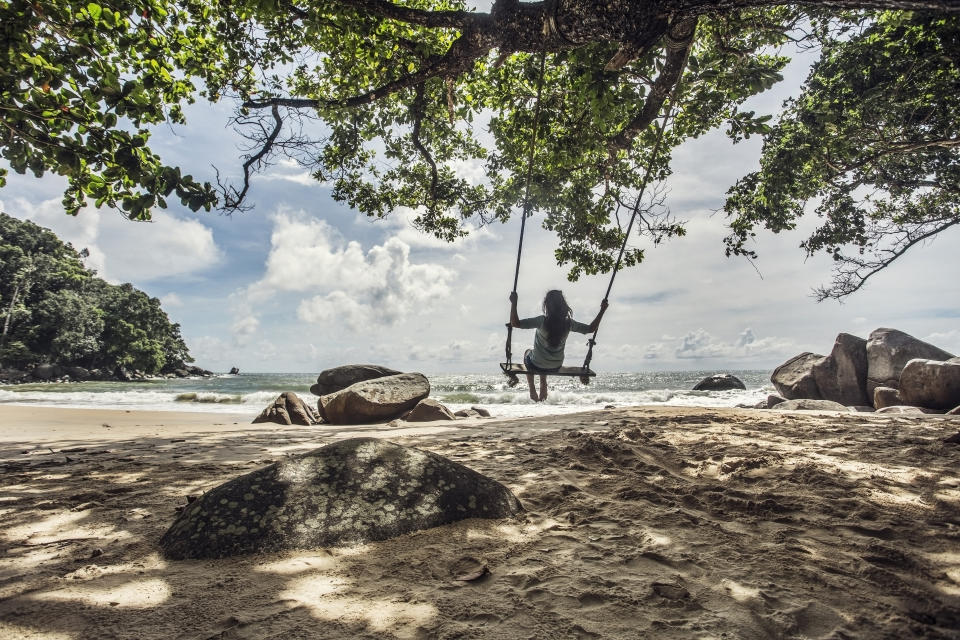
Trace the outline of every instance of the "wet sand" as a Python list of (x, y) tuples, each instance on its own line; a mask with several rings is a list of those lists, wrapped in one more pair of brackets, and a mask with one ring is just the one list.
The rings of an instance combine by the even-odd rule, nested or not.
[[(514, 420), (476, 419), (402, 426), (308, 427), (250, 424), (251, 415), (55, 409), (0, 405), (0, 637), (5, 638), (732, 638), (960, 638), (960, 445), (943, 442), (960, 431), (960, 419), (941, 416), (843, 414), (662, 407), (637, 407)], [(157, 541), (188, 498), (274, 460), (356, 435), (381, 437), (448, 456), (509, 486), (527, 510), (514, 520), (469, 520), (379, 543), (215, 560), (167, 561), (159, 556)], [(473, 582), (454, 579), (485, 565), (490, 573)]]

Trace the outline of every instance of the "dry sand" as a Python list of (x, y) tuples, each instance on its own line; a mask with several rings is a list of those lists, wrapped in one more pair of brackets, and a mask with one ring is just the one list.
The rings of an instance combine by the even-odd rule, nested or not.
[[(510, 421), (473, 419), (396, 429), (382, 425), (348, 428), (249, 425), (249, 416), (0, 407), (0, 638), (24, 638), (649, 638), (960, 638), (960, 445), (942, 442), (960, 430), (960, 420), (941, 416), (782, 413), (765, 411), (639, 407)], [(286, 455), (355, 435), (377, 435), (446, 455), (507, 484), (528, 510), (517, 520), (471, 520), (369, 545), (199, 561), (163, 561), (156, 541), (189, 497)], [(454, 579), (484, 565), (491, 573), (473, 582)]]

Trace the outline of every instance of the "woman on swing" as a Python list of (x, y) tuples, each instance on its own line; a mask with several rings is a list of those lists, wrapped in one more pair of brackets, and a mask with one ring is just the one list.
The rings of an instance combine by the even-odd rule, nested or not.
[[(543, 315), (520, 320), (517, 311), (518, 297), (516, 291), (510, 294), (511, 309), (510, 314), (510, 326), (525, 329), (536, 329), (533, 349), (526, 350), (524, 357), (530, 396), (534, 402), (543, 401), (547, 398), (547, 374), (557, 371), (563, 365), (565, 341), (570, 331), (586, 334), (595, 332), (608, 305), (606, 298), (602, 301), (600, 310), (592, 322), (587, 325), (572, 319), (572, 311), (560, 290), (550, 290), (543, 300)], [(540, 374), (539, 394), (535, 391), (534, 376), (535, 372)]]

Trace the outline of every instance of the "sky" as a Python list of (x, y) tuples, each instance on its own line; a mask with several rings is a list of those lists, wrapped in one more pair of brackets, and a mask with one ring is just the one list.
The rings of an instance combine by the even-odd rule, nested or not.
[[(315, 372), (347, 363), (373, 363), (427, 373), (496, 373), (503, 358), (520, 219), (473, 229), (467, 238), (449, 245), (412, 229), (410, 210), (397, 210), (384, 220), (371, 220), (332, 200), (329, 187), (313, 180), (298, 166), (280, 163), (255, 179), (250, 196), (254, 209), (228, 216), (212, 212), (193, 213), (176, 203), (166, 210), (154, 210), (152, 223), (129, 222), (116, 211), (87, 207), (75, 218), (65, 215), (60, 202), (65, 181), (53, 175), (40, 179), (13, 174), (0, 194), (0, 210), (54, 230), (63, 239), (91, 253), (85, 264), (111, 283), (128, 282), (161, 300), (170, 318), (178, 323), (197, 365), (216, 371)], [(819, 255), (808, 259), (798, 245), (817, 223), (810, 215), (792, 233), (758, 233), (755, 262), (724, 256), (725, 219), (720, 210), (728, 186), (757, 167), (762, 143), (757, 137), (735, 145), (719, 130), (676, 149), (666, 202), (676, 218), (687, 221), (687, 235), (650, 249), (643, 264), (618, 273), (594, 351), (593, 368), (602, 372), (771, 369), (800, 352), (829, 353), (838, 332), (867, 337), (876, 327), (894, 327), (960, 355), (960, 229), (954, 228), (910, 252), (843, 302), (815, 302), (811, 290), (830, 281), (830, 259)], [(152, 148), (165, 160), (206, 181), (214, 178), (213, 164), (226, 173), (237, 171), (240, 141), (228, 126), (229, 106), (198, 104), (187, 110), (187, 127), (160, 127), (153, 133)], [(537, 315), (546, 290), (562, 288), (578, 320), (589, 322), (597, 311), (610, 276), (585, 277), (571, 284), (553, 258), (555, 240), (536, 214), (527, 224), (518, 288), (520, 317)], [(759, 112), (777, 114), (784, 98), (796, 95), (811, 61), (808, 53), (795, 58), (779, 84), (746, 105)], [(586, 351), (585, 337), (573, 333), (567, 343), (566, 364), (580, 364)], [(513, 351), (517, 355), (532, 344), (532, 333), (515, 329)]]

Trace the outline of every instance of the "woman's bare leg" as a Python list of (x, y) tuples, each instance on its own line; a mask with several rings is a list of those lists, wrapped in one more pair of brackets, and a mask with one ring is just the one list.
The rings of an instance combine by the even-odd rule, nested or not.
[(532, 400), (536, 402), (540, 400), (536, 392), (535, 387), (534, 375), (531, 373), (527, 373), (526, 375), (529, 387), (529, 393)]
[[(545, 401), (547, 397), (548, 392), (547, 385), (547, 376), (543, 375), (540, 376), (539, 401)], [(531, 382), (531, 389), (532, 387), (532, 380)]]

